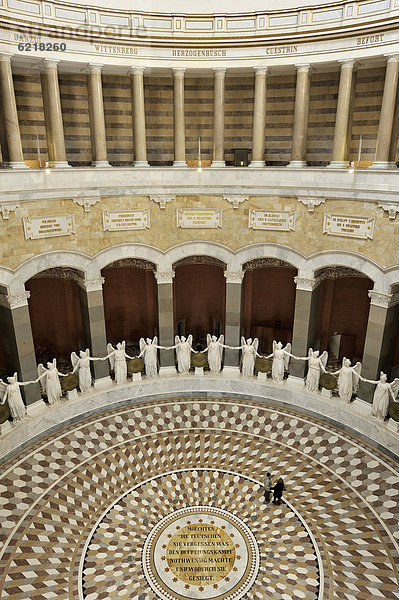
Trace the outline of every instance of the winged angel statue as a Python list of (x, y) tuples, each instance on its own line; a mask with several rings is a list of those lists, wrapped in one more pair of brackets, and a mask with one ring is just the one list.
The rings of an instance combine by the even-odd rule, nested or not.
[(214, 335), (207, 334), (207, 348), (201, 352), (208, 352), (208, 362), (211, 374), (220, 374), (222, 361), (223, 349), (225, 347), (229, 347), (224, 344), (224, 335), (222, 335), (218, 338)]
[(290, 357), (294, 357), (291, 353), (291, 344), (287, 343), (284, 349), (281, 342), (277, 342), (273, 339), (273, 351), (267, 358), (273, 357), (272, 368), (272, 379), (277, 383), (281, 383), (284, 378), (284, 374), (285, 370), (288, 370)]
[(132, 357), (127, 354), (125, 349), (126, 345), (125, 341), (120, 342), (122, 343), (117, 343), (115, 349), (110, 342), (107, 345), (107, 350), (108, 354), (105, 358), (109, 359), (110, 366), (113, 371), (114, 369), (115, 376), (115, 380), (116, 384), (121, 384), (126, 382), (127, 378), (127, 369), (126, 358), (131, 359)]
[(349, 404), (353, 393), (357, 392), (362, 365), (359, 361), (353, 366), (351, 366), (351, 361), (345, 357), (342, 359), (342, 365), (340, 369), (332, 373), (332, 375), (338, 375), (338, 392), (339, 396), (345, 403)]

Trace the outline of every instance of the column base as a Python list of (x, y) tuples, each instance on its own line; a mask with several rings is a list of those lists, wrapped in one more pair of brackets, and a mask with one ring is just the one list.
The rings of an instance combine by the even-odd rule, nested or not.
[(175, 160), (173, 163), (173, 167), (188, 168), (186, 161), (181, 161)]
[(99, 390), (108, 389), (112, 386), (112, 380), (110, 376), (106, 376), (95, 380), (94, 383), (94, 388)]
[(265, 166), (265, 161), (252, 160), (249, 164), (248, 166), (251, 168), (264, 168)]
[(306, 161), (295, 160), (291, 160), (287, 166), (289, 168), (303, 168), (307, 166), (307, 165)]
[(160, 367), (159, 374), (160, 377), (176, 376), (176, 370), (175, 366), (163, 366), (165, 367)]
[(92, 161), (91, 166), (91, 167), (96, 168), (111, 168), (111, 166), (109, 162), (107, 161)]
[(348, 168), (350, 165), (349, 161), (330, 161), (330, 162), (327, 166), (327, 168), (331, 168), (344, 169)]
[(27, 416), (33, 418), (45, 412), (47, 409), (46, 403), (41, 399), (27, 406)]
[(233, 366), (225, 365), (222, 370), (222, 377), (225, 378), (239, 378), (240, 374), (240, 368), (237, 366)]
[(134, 167), (150, 167), (148, 161), (135, 161), (134, 163)]
[(28, 165), (27, 165), (23, 162), (4, 162), (3, 164), (2, 162), (1, 168), (6, 169), (29, 169)]
[(396, 162), (390, 161), (388, 163), (388, 168), (391, 169), (397, 169), (398, 167)]
[(375, 161), (374, 163), (367, 168), (372, 169), (380, 169), (384, 170), (392, 168), (390, 167), (391, 163), (387, 161)]
[(50, 168), (53, 169), (68, 168), (72, 168), (67, 161), (54, 161), (50, 163)]
[(213, 160), (211, 164), (211, 168), (222, 168), (226, 166), (226, 164), (224, 160), (220, 161)]

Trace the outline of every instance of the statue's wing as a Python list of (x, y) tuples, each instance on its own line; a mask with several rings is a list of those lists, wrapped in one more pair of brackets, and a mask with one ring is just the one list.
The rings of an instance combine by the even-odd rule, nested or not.
[(324, 368), (326, 369), (327, 364), (328, 360), (328, 353), (329, 352), (325, 351), (319, 356), (320, 360), (323, 365)]
[(178, 345), (181, 341), (179, 335), (175, 335), (174, 341), (175, 339), (175, 345)]
[(219, 338), (218, 340), (219, 344), (219, 351), (220, 357), (222, 360), (223, 354), (224, 336), (222, 333)]
[(344, 366), (344, 362), (347, 360), (346, 357), (343, 357), (341, 366), (343, 367)]
[(395, 378), (391, 383), (391, 388), (396, 399), (399, 393), (399, 378)]
[(71, 361), (73, 368), (73, 370), (76, 366), (79, 360), (79, 358), (76, 353), (77, 352), (72, 352), (71, 355)]
[(208, 347), (211, 341), (211, 337), (213, 337), (209, 334), (207, 334), (207, 345)]
[[(46, 377), (42, 377), (44, 378), (40, 379), (40, 386), (43, 393), (45, 393), (47, 392), (46, 387), (47, 379)], [(47, 370), (43, 365), (44, 364), (40, 363), (37, 368), (39, 377), (44, 374)]]
[(6, 385), (2, 379), (0, 379), (0, 400), (3, 401), (4, 395), (7, 388), (7, 383)]
[(311, 348), (309, 348), (308, 351), (308, 357), (311, 357), (313, 353), (313, 349)]
[(156, 336), (154, 336), (153, 340), (153, 344), (156, 345), (158, 345), (158, 337)]
[(284, 358), (284, 367), (286, 371), (288, 370), (289, 366), (290, 358), (289, 354), (291, 353), (291, 347), (292, 349), (291, 343), (287, 343), (285, 347), (282, 349), (285, 351)]
[(113, 370), (115, 366), (115, 354), (114, 356), (115, 349), (110, 342), (107, 345), (107, 354), (110, 355), (108, 358), (110, 365), (111, 369)]
[(88, 348), (86, 348), (85, 353), (86, 351), (86, 356), (89, 357), (90, 357), (90, 349)]
[(53, 358), (52, 365), (53, 363), (54, 368), (58, 367), (57, 366), (57, 363), (56, 358)]
[(246, 341), (244, 336), (241, 336), (241, 344), (242, 346), (245, 345)]
[(140, 338), (139, 342), (140, 352), (141, 353), (146, 346), (147, 345), (144, 338)]
[(259, 343), (259, 339), (258, 338), (254, 338), (252, 345), (254, 346), (255, 350), (255, 352), (258, 352)]
[(126, 346), (126, 342), (124, 339), (121, 343), (122, 348), (125, 353)]
[(272, 344), (272, 348), (273, 352), (273, 354), (276, 349), (277, 344), (276, 340), (273, 340)]
[(353, 367), (353, 374), (352, 378), (353, 386), (353, 391), (357, 391), (359, 384), (359, 377), (361, 373), (362, 365), (359, 361)]
[(193, 340), (193, 337), (191, 333), (189, 336), (188, 334), (187, 340), (191, 349), (192, 346)]

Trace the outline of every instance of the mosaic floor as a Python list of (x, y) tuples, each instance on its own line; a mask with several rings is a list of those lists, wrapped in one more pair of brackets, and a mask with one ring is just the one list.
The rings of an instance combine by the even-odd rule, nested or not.
[[(290, 409), (278, 409), (253, 401), (198, 397), (142, 403), (93, 416), (58, 431), (30, 447), (4, 465), (0, 470), (1, 532), (0, 599), (130, 599), (141, 600), (230, 599), (339, 599), (350, 600), (399, 599), (398, 557), (399, 531), (399, 465), (348, 433)], [(286, 488), (281, 506), (264, 502), (262, 481), (267, 470), (274, 478), (283, 477)]]

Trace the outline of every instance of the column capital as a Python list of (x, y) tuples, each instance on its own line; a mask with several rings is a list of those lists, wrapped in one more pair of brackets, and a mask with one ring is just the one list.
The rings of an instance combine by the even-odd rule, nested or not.
[(91, 73), (101, 73), (103, 66), (103, 64), (97, 63), (88, 63), (87, 66), (88, 71)]
[(163, 271), (155, 271), (154, 274), (158, 284), (168, 283), (172, 283), (173, 279), (175, 275), (175, 272), (172, 268), (171, 270)]
[(104, 277), (100, 277), (96, 279), (82, 279), (80, 283), (81, 286), (87, 293), (97, 291), (102, 291), (104, 282), (105, 282), (105, 278)]
[(353, 59), (340, 59), (339, 58), (338, 63), (341, 64), (341, 69), (348, 68), (354, 68), (359, 64)]
[(243, 278), (245, 274), (242, 270), (238, 271), (234, 271), (224, 270), (224, 275), (226, 279), (226, 283), (242, 284), (241, 283)]
[(296, 289), (298, 290), (307, 291), (311, 292), (316, 286), (317, 282), (315, 278), (310, 278), (300, 277), (298, 276), (294, 278), (294, 281), (296, 285)]
[(389, 294), (373, 290), (369, 290), (368, 293), (369, 296), (371, 301), (370, 304), (376, 306), (383, 308), (388, 308), (393, 297), (393, 294)]
[(177, 67), (173, 67), (172, 70), (173, 76), (176, 77), (184, 77), (184, 76), (186, 69), (187, 68)]
[(387, 54), (383, 55), (387, 58), (387, 63), (395, 63), (399, 62), (399, 54)]
[(219, 73), (221, 74), (225, 74), (227, 70), (226, 67), (213, 67), (212, 69), (215, 74), (215, 75)]
[(45, 58), (41, 61), (41, 64), (42, 68), (46, 69), (50, 69), (52, 68), (56, 69), (59, 67), (57, 66), (60, 61), (59, 59)]
[(0, 306), (7, 308), (12, 310), (18, 308), (28, 305), (28, 299), (30, 296), (30, 291), (25, 290), (15, 294), (3, 295), (5, 294), (0, 294)]
[(255, 73), (255, 77), (257, 75), (266, 75), (270, 72), (270, 68), (268, 67), (262, 67), (254, 66), (253, 69)]
[(15, 55), (13, 53), (5, 52), (1, 52), (0, 57), (0, 62), (5, 62), (10, 63), (11, 61), (11, 57)]
[(141, 67), (131, 66), (129, 70), (130, 75), (143, 75), (145, 70), (145, 67)]
[(310, 73), (313, 69), (313, 68), (310, 63), (299, 63), (294, 65), (296, 68), (298, 73), (301, 72), (306, 72)]

